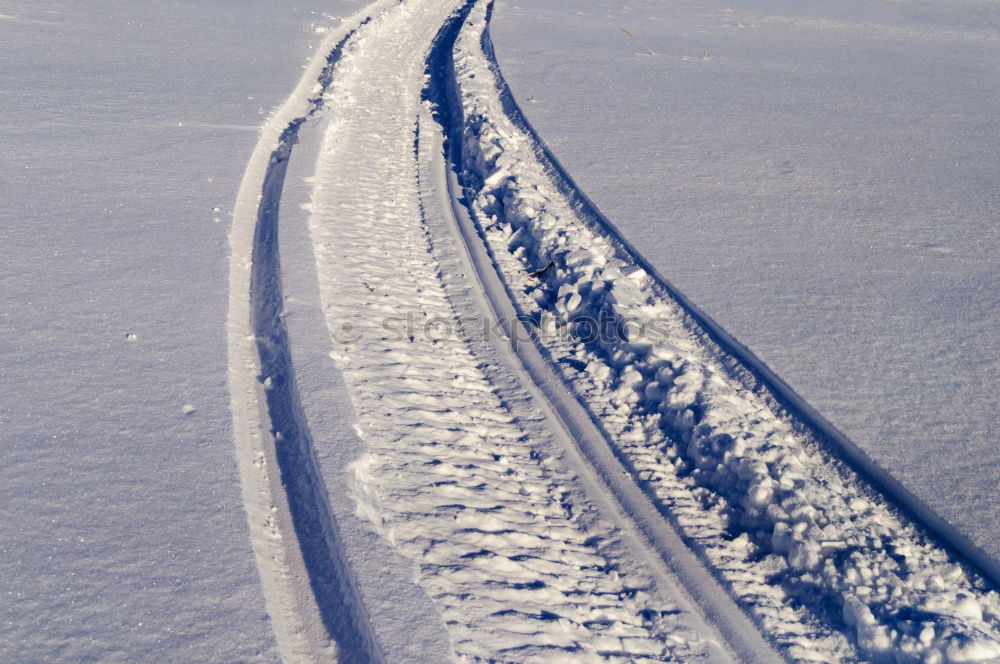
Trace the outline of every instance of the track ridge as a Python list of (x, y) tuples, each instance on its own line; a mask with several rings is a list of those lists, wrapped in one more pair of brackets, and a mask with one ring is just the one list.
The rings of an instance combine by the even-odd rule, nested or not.
[[(876, 463), (848, 437), (814, 408), (748, 348), (719, 325), (695, 303), (688, 298), (643, 257), (642, 253), (623, 236), (612, 221), (607, 218), (579, 186), (529, 122), (504, 78), (487, 27), (482, 36), (482, 47), (497, 82), (497, 88), (503, 108), (513, 124), (532, 138), (536, 155), (552, 182), (579, 215), (597, 227), (625, 254), (649, 275), (662, 296), (676, 301), (709, 343), (714, 344), (735, 361), (729, 368), (736, 378), (752, 389), (760, 389), (776, 408), (784, 409), (809, 428), (830, 453), (848, 464), (901, 509), (935, 535), (942, 544), (973, 566), (996, 586), (1000, 586), (1000, 563), (979, 549), (970, 539), (933, 511), (895, 478)], [(492, 4), (487, 10), (487, 24), (493, 9)]]
[(989, 661), (1000, 656), (998, 597), (986, 579), (951, 553), (954, 543), (931, 536), (926, 522), (898, 510), (899, 494), (880, 495), (872, 486), (880, 470), (843, 464), (851, 455), (830, 446), (801, 403), (783, 404), (765, 375), (746, 352), (734, 352), (735, 342), (669, 287), (614, 230), (558, 166), (517, 109), (497, 66), (487, 28), (492, 5), (478, 4), (456, 47), (457, 73), (465, 119), (461, 165), (465, 199), (522, 319), (535, 321), (538, 342), (645, 491), (789, 660), (865, 661), (897, 656), (931, 662), (947, 658)]

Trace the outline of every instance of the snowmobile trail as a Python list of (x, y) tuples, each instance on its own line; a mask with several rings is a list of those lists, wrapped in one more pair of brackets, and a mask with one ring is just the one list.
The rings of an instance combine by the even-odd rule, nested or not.
[(247, 170), (234, 215), (230, 303), (230, 371), (236, 444), (254, 547), (281, 654), (286, 661), (415, 661), (364, 603), (365, 572), (348, 561), (338, 505), (326, 488), (344, 479), (315, 459), (337, 441), (312, 436), (299, 396), (283, 309), (282, 269), (276, 231), (286, 168), (304, 121), (321, 128), (308, 215), (322, 312), (329, 334), (330, 371), (342, 376), (365, 453), (349, 465), (355, 513), (412, 567), (377, 572), (406, 578), (437, 612), (408, 615), (409, 621), (439, 621), (451, 660), (493, 662), (825, 661), (991, 662), (1000, 659), (1000, 597), (982, 577), (830, 450), (826, 440), (753, 371), (598, 218), (517, 112), (493, 56), (488, 32), (491, 4), (480, 0), (409, 0), (374, 3), (330, 37), (288, 102), (270, 121)]
[(323, 309), (336, 344), (335, 359), (352, 393), (358, 431), (370, 451), (353, 465), (359, 508), (388, 541), (414, 562), (418, 583), (437, 605), (459, 659), (490, 661), (550, 661), (564, 659), (603, 661), (727, 661), (712, 629), (700, 622), (673, 581), (630, 557), (619, 527), (566, 469), (550, 423), (516, 383), (519, 377), (490, 362), (469, 338), (476, 334), (459, 298), (465, 285), (449, 281), (441, 266), (451, 238), (433, 232), (453, 224), (443, 181), (443, 167), (432, 168), (434, 145), (440, 146), (440, 125), (419, 120), (428, 113), (423, 91), (433, 43), (449, 48), (462, 19), (459, 3), (409, 2), (374, 20), (347, 49), (326, 98), (326, 130), (316, 168), (310, 222), (317, 258)]

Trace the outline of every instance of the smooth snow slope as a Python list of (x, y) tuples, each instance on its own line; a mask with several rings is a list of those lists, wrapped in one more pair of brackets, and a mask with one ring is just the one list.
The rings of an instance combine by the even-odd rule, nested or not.
[[(996, 398), (1000, 365), (1000, 309), (996, 305), (1000, 260), (1000, 118), (995, 101), (1000, 97), (1000, 9), (992, 3), (961, 2), (709, 3), (521, 1), (498, 3), (492, 31), (501, 67), (528, 118), (583, 190), (665, 277), (755, 353), (893, 475), (992, 556), (1000, 560), (1000, 504), (996, 500), (1000, 467)], [(620, 31), (622, 26), (655, 52)]]
[(225, 343), (229, 213), (242, 172), (265, 116), (288, 94), (316, 39), (309, 24), (332, 25), (320, 11), (353, 10), (353, 2), (310, 2), (278, 7), (266, 2), (129, 2), (93, 0), (75, 3), (0, 1), (0, 198), (5, 206), (0, 256), (0, 368), (4, 388), (0, 401), (0, 660), (7, 662), (170, 662), (275, 661), (274, 640), (254, 567), (233, 454)]

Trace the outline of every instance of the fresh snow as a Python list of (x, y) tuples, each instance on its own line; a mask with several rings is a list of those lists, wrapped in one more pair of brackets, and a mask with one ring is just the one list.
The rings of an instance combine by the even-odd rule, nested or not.
[[(81, 178), (53, 183), (71, 197), (60, 217), (40, 212), (17, 227), (7, 269), (17, 305), (2, 321), (11, 326), (13, 378), (30, 398), (9, 409), (15, 462), (6, 466), (5, 553), (4, 658), (19, 661), (552, 662), (1000, 662), (1000, 603), (989, 562), (826, 423), (777, 377), (663, 279), (584, 195), (527, 122), (499, 67), (489, 28), (495, 6), (485, 0), (379, 0), (340, 6), (341, 16), (274, 11), (273, 47), (315, 39), (312, 58), (295, 74), (298, 52), (256, 74), (273, 100), (253, 124), (229, 120), (229, 104), (207, 111), (201, 95), (151, 105), (198, 121), (206, 144), (196, 149), (144, 128), (142, 111), (91, 104), (101, 87), (78, 90), (88, 115), (68, 137), (123, 124), (136, 132), (106, 144), (141, 147), (127, 173), (169, 179), (216, 162), (235, 200), (229, 225), (224, 201), (204, 205), (206, 228), (228, 230), (228, 311), (224, 236), (201, 233), (188, 209), (217, 184), (110, 193)], [(34, 339), (69, 340), (72, 324), (43, 335), (58, 307), (100, 306), (101, 287), (108, 290), (104, 328), (135, 315), (113, 347), (79, 339), (54, 358), (16, 343), (35, 319)], [(219, 26), (156, 3), (139, 10), (99, 4), (125, 25), (167, 27), (193, 40), (184, 83), (230, 80), (193, 56), (216, 54), (218, 44), (197, 37)], [(7, 124), (23, 153), (41, 135), (39, 167), (63, 151), (58, 126), (33, 129), (31, 109), (18, 105)], [(221, 7), (215, 21), (234, 28), (227, 56), (237, 72), (246, 46), (263, 46), (256, 33)], [(0, 18), (17, 30), (47, 30), (48, 12), (6, 2)], [(117, 257), (89, 268), (76, 254), (47, 253), (75, 212), (85, 220), (70, 241), (83, 257)], [(45, 58), (29, 49), (12, 60), (26, 65), (14, 90), (24, 90)], [(72, 425), (76, 446), (48, 441), (48, 423)], [(140, 214), (150, 203), (166, 223), (130, 226), (123, 214)], [(47, 519), (62, 544), (53, 549), (31, 524)], [(88, 138), (69, 153), (92, 165), (95, 144)], [(55, 25), (93, 27), (82, 11)], [(113, 74), (137, 68), (127, 56), (108, 65)], [(167, 84), (155, 77), (120, 77), (130, 85)], [(620, 25), (619, 37), (640, 46), (641, 35)], [(217, 88), (245, 91), (253, 76)], [(218, 147), (243, 140), (242, 158)], [(91, 196), (105, 216), (83, 215)], [(28, 177), (11, 190), (28, 202)], [(56, 396), (60, 413), (46, 406), (41, 391)], [(175, 170), (153, 168), (179, 152)], [(43, 269), (66, 283), (45, 287)], [(141, 370), (134, 360), (157, 343)]]
[(274, 662), (278, 656), (249, 541), (230, 428), (225, 331), (229, 223), (233, 200), (260, 127), (275, 105), (289, 93), (318, 40), (315, 29), (338, 25), (323, 12), (354, 11), (351, 2), (298, 2), (294, 7), (266, 2), (66, 1), (0, 1), (0, 199), (5, 210), (0, 245), (0, 450), (0, 662)]

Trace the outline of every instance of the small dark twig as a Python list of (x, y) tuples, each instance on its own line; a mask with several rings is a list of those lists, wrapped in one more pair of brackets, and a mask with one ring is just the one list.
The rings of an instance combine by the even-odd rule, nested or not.
[(550, 261), (548, 265), (541, 269), (529, 274), (533, 278), (541, 278), (549, 270), (554, 267), (555, 264), (554, 261)]
[(618, 26), (618, 29), (631, 38), (644, 48), (645, 48), (649, 55), (656, 55), (658, 54), (644, 42), (640, 39), (634, 34), (622, 26)]

